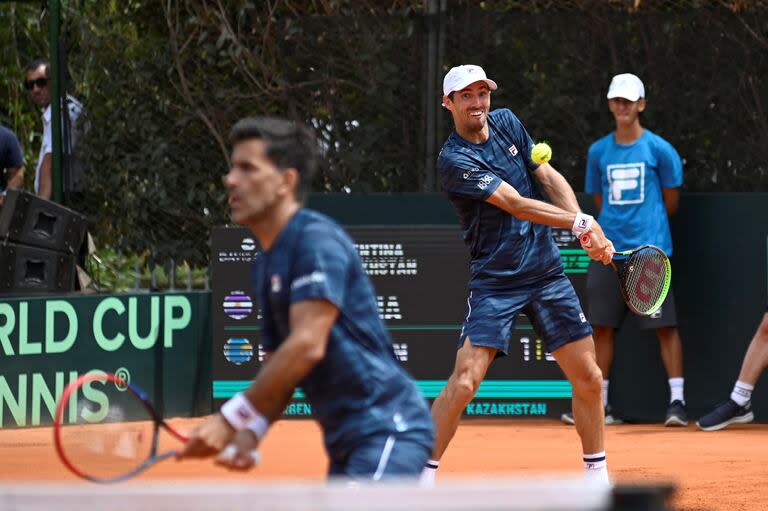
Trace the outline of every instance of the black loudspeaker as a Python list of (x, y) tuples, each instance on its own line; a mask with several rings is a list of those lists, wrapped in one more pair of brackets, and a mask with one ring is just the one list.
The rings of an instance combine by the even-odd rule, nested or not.
[(67, 292), (73, 291), (75, 274), (74, 255), (35, 247), (3, 242), (0, 246), (0, 293), (16, 293), (21, 294)]
[(4, 203), (0, 212), (0, 239), (8, 240), (24, 245), (29, 245), (68, 254), (77, 254), (84, 240), (87, 225), (85, 216), (67, 208), (24, 191), (8, 190)]

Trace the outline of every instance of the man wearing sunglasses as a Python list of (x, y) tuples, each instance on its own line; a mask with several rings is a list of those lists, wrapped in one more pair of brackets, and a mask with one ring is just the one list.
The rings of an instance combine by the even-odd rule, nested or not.
[[(29, 64), (25, 69), (25, 75), (24, 86), (32, 102), (43, 110), (43, 138), (36, 167), (34, 188), (37, 195), (50, 200), (53, 194), (52, 185), (52, 154), (51, 99), (49, 71), (50, 66), (47, 60), (38, 59)], [(62, 119), (62, 125), (66, 128), (62, 129), (62, 138), (65, 152), (71, 155), (76, 144), (76, 128), (77, 120), (82, 111), (82, 104), (72, 96), (67, 95), (66, 100), (68, 119)]]
[(9, 129), (0, 124), (0, 208), (3, 204), (7, 189), (20, 189), (23, 187), (24, 163), (22, 152), (16, 135)]

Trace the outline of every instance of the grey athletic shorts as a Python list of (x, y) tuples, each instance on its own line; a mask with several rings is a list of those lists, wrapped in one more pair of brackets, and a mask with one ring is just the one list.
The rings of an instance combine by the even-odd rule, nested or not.
[[(588, 269), (587, 280), (587, 316), (592, 326), (608, 326), (616, 328), (620, 327), (626, 316), (628, 309), (622, 297), (617, 276), (610, 265), (606, 266), (596, 261), (591, 261)], [(668, 295), (661, 308), (651, 316), (635, 316), (639, 328), (645, 330), (677, 326), (676, 310), (673, 291), (670, 286)]]

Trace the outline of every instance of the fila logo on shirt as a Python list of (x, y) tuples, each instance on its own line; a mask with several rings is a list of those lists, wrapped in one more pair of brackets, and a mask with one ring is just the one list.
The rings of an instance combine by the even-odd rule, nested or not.
[(608, 200), (609, 204), (621, 205), (630, 204), (638, 204), (644, 202), (644, 188), (645, 166), (644, 162), (632, 163), (612, 164), (606, 166), (609, 189), (608, 192)]
[(515, 156), (518, 154), (518, 150), (514, 144), (508, 148), (508, 151), (513, 155), (511, 156)]
[(280, 276), (276, 274), (271, 277), (271, 289), (272, 293), (278, 293), (280, 292), (282, 288)]

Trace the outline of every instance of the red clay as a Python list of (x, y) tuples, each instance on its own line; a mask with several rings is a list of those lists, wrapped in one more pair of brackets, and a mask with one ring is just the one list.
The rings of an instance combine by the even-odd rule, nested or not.
[[(656, 425), (623, 425), (607, 427), (607, 447), (609, 470), (619, 483), (674, 482), (679, 486), (675, 506), (680, 510), (718, 509), (735, 511), (768, 509), (768, 425), (736, 426), (720, 432), (704, 433), (693, 428), (671, 429)], [(575, 429), (552, 421), (498, 421), (474, 420), (463, 422), (451, 446), (442, 460), (438, 478), (520, 476), (550, 474), (554, 476), (577, 475), (581, 470), (581, 453)], [(263, 461), (260, 467), (246, 474), (228, 472), (208, 461), (164, 462), (140, 477), (146, 479), (229, 479), (233, 480), (272, 479), (324, 479), (327, 462), (323, 450), (318, 427), (311, 421), (282, 421), (273, 427), (262, 448)], [(53, 449), (50, 428), (0, 430), (0, 481), (77, 481), (59, 462)], [(190, 430), (200, 419), (178, 419), (171, 421), (182, 430)]]

